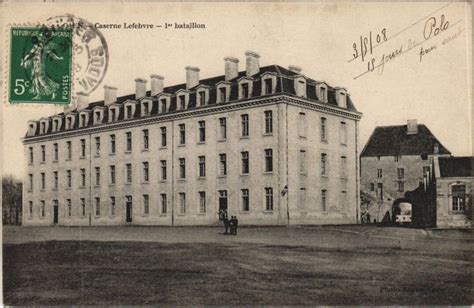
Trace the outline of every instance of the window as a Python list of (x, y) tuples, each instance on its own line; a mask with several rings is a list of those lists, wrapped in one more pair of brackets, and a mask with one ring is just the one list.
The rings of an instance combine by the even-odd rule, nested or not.
[(243, 151), (242, 153), (241, 151), (242, 168), (242, 174), (249, 174), (249, 152), (247, 151)]
[(345, 191), (341, 191), (340, 208), (343, 209), (347, 209), (348, 207), (347, 192)]
[(185, 108), (185, 97), (184, 95), (180, 95), (179, 97), (178, 95), (179, 108), (180, 110), (184, 110)]
[(327, 190), (321, 190), (321, 208), (322, 212), (326, 212), (327, 210)]
[(115, 184), (116, 180), (116, 172), (115, 165), (112, 165), (108, 168), (110, 168), (110, 184)]
[(167, 129), (166, 127), (162, 127), (160, 128), (161, 132), (161, 147), (166, 147), (167, 145)]
[(81, 216), (84, 217), (85, 217), (86, 211), (86, 209), (85, 198), (81, 198), (80, 200), (81, 206)]
[(100, 216), (100, 199), (101, 198), (97, 197), (95, 199), (95, 216)]
[(198, 122), (199, 128), (199, 142), (205, 142), (206, 138), (205, 127), (205, 121), (200, 121)]
[(382, 178), (382, 169), (377, 169), (377, 178)]
[(162, 181), (166, 181), (167, 177), (167, 165), (166, 160), (162, 160), (160, 161), (161, 167), (161, 179)]
[(66, 118), (66, 129), (70, 129), (74, 128), (72, 126), (72, 117), (68, 116)]
[(147, 162), (143, 162), (143, 180), (144, 182), (148, 182), (149, 180), (149, 163)]
[(222, 176), (226, 176), (227, 174), (227, 167), (226, 158), (226, 154), (219, 154), (219, 175)]
[(72, 159), (72, 145), (71, 141), (67, 141), (66, 143), (67, 147), (67, 158), (65, 159), (70, 160)]
[(397, 171), (397, 177), (400, 179), (404, 178), (404, 168), (398, 168)]
[(220, 102), (222, 103), (227, 101), (227, 89), (225, 87), (221, 87), (220, 89), (219, 87), (219, 94)]
[(306, 188), (300, 188), (299, 193), (299, 208), (302, 209), (306, 208), (306, 198), (307, 200), (306, 192)]
[(111, 154), (115, 154), (116, 150), (116, 141), (114, 133), (113, 135), (110, 135), (110, 152)]
[(115, 121), (116, 119), (116, 109), (114, 108), (112, 108), (110, 109), (111, 113), (111, 121)]
[(341, 178), (347, 178), (347, 157), (345, 156), (341, 156), (341, 157), (340, 174)]
[(127, 119), (131, 119), (132, 117), (132, 107), (131, 105), (127, 105), (126, 108), (126, 117)]
[(40, 217), (45, 217), (45, 202), (46, 201), (42, 200), (39, 202), (41, 203), (40, 210)]
[(247, 83), (242, 83), (241, 86), (241, 98), (246, 99), (244, 98), (249, 98), (250, 93), (249, 90), (249, 84)]
[(227, 137), (227, 131), (226, 118), (219, 118), (219, 139), (221, 140), (225, 140)]
[(85, 139), (81, 139), (80, 142), (81, 151), (80, 154), (81, 152), (81, 157), (85, 157), (86, 155), (86, 141)]
[(326, 129), (327, 119), (323, 117), (320, 122), (321, 136), (321, 141), (327, 141), (327, 133)]
[(144, 196), (143, 194), (143, 214), (148, 215), (149, 213), (149, 195), (145, 194)]
[(29, 162), (31, 165), (34, 161), (34, 156), (33, 147), (29, 147)]
[(80, 169), (81, 179), (81, 186), (84, 187), (86, 186), (86, 172), (84, 168), (82, 169)]
[(131, 183), (132, 181), (132, 166), (129, 162), (127, 165), (126, 163), (126, 181), (127, 183)]
[(110, 199), (110, 215), (113, 216), (115, 215), (116, 209), (116, 201), (115, 196), (111, 196)]
[(205, 177), (206, 175), (206, 161), (205, 156), (199, 156), (199, 177)]
[(205, 106), (206, 104), (206, 92), (204, 91), (200, 91), (198, 92), (199, 100), (199, 106)]
[(160, 195), (161, 203), (161, 214), (166, 214), (167, 212), (167, 196), (166, 194), (162, 194)]
[(272, 149), (266, 149), (264, 150), (265, 160), (265, 172), (272, 172), (273, 170), (273, 153)]
[(145, 149), (145, 150), (149, 148), (149, 131), (150, 130), (146, 129), (142, 131), (143, 135), (143, 149)]
[(53, 173), (54, 185), (54, 189), (57, 189), (58, 187), (58, 171), (54, 171)]
[(264, 80), (264, 85), (265, 93), (263, 94), (271, 94), (272, 92), (273, 87), (272, 86), (272, 79), (270, 78), (268, 78)]
[(375, 187), (374, 183), (370, 183), (370, 189), (371, 191), (375, 191)]
[(265, 209), (268, 211), (273, 211), (273, 188), (269, 187), (266, 187), (265, 190)]
[(70, 170), (66, 170), (67, 184), (66, 184), (68, 188), (71, 188), (72, 186), (72, 171)]
[(41, 161), (44, 162), (46, 161), (46, 156), (45, 145), (41, 145)]
[(45, 173), (41, 173), (41, 190), (44, 190), (45, 188)]
[(345, 122), (341, 122), (340, 125), (340, 142), (342, 145), (346, 145), (347, 143), (347, 126)]
[(328, 168), (327, 167), (327, 155), (326, 153), (322, 153), (321, 156), (321, 175), (327, 175)]
[(80, 127), (85, 127), (86, 125), (86, 113), (85, 115), (84, 113), (80, 115)]
[(142, 105), (143, 108), (142, 113), (143, 116), (148, 116), (149, 114), (149, 103), (147, 102), (143, 102)]
[(66, 213), (67, 217), (71, 217), (72, 215), (72, 206), (71, 199), (66, 199)]
[(185, 193), (181, 193), (183, 192), (179, 193), (179, 213), (181, 214), (185, 214), (186, 212), (186, 198)]
[(206, 211), (206, 193), (203, 191), (201, 191), (197, 194), (199, 194), (199, 213), (205, 213)]
[(466, 198), (466, 186), (464, 185), (454, 185), (451, 187), (452, 203), (452, 210), (455, 211), (463, 211), (465, 210)]
[(299, 161), (299, 170), (301, 174), (306, 174), (306, 151), (304, 150), (300, 150)]
[(100, 167), (95, 167), (95, 184), (96, 186), (100, 186)]
[(272, 111), (270, 110), (264, 112), (265, 120), (265, 134), (270, 134), (273, 132), (273, 128)]
[(186, 175), (186, 171), (185, 158), (179, 158), (179, 176), (181, 179), (185, 179)]
[(307, 125), (306, 114), (302, 112), (300, 112), (298, 116), (298, 135), (301, 137), (306, 137), (307, 135)]
[(162, 114), (163, 113), (167, 111), (167, 100), (168, 99), (164, 98), (160, 100), (161, 110)]
[(96, 111), (95, 114), (95, 121), (96, 123), (100, 123), (101, 121), (101, 113), (100, 111)]
[(320, 101), (325, 102), (327, 102), (327, 96), (326, 89), (325, 87), (321, 87), (320, 90)]
[(398, 192), (404, 192), (404, 182), (402, 181), (398, 181), (397, 184), (398, 188)]
[(244, 137), (248, 137), (249, 135), (249, 118), (248, 114), (245, 114), (241, 115), (241, 136)]
[(59, 152), (58, 148), (58, 144), (56, 143), (54, 143), (53, 146), (54, 155), (53, 158), (54, 161), (58, 161), (58, 157), (59, 155), (58, 150)]
[(126, 152), (131, 152), (132, 150), (132, 133), (130, 132), (126, 132)]
[(399, 154), (398, 156), (397, 154), (395, 157), (394, 155), (394, 160), (395, 162), (399, 162), (400, 158)]
[(100, 156), (100, 137), (95, 137), (95, 154), (96, 156)]
[(29, 217), (32, 218), (33, 216), (33, 201), (29, 201)]
[(179, 143), (180, 145), (184, 145), (186, 140), (185, 129), (185, 124), (179, 124)]
[(243, 189), (241, 190), (242, 198), (242, 211), (247, 212), (249, 211), (249, 190), (247, 189)]
[(33, 189), (33, 174), (30, 174), (28, 175), (29, 179), (29, 191), (32, 191)]

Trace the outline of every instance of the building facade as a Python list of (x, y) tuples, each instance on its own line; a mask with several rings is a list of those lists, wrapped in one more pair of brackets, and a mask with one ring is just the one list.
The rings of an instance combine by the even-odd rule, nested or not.
[(366, 197), (362, 210), (366, 221), (369, 216), (371, 222), (375, 221), (380, 222), (386, 217), (388, 212), (391, 220), (392, 206), (401, 199), (405, 198), (405, 192), (417, 189), (421, 183), (427, 182), (432, 171), (432, 165), (434, 157), (450, 156), (450, 152), (444, 147), (425, 125), (418, 124), (416, 120), (408, 120), (407, 125), (376, 127), (361, 153), (360, 161), (361, 175), (361, 192)]
[(472, 227), (472, 221), (473, 217), (472, 208), (472, 199), (474, 184), (474, 157), (442, 157), (434, 159), (434, 165), (436, 192), (435, 206), (436, 210), (436, 227), (441, 228), (461, 228)]
[(23, 141), (28, 164), (24, 182), (23, 221), (25, 225), (114, 225), (127, 224), (150, 225), (210, 225), (218, 223), (218, 211), (223, 208), (230, 215), (237, 215), (241, 224), (271, 225), (356, 223), (358, 215), (358, 122), (361, 117), (344, 88), (335, 88), (307, 77), (296, 67), (285, 68), (275, 65), (260, 67), (258, 53), (246, 52), (246, 70), (239, 71), (237, 58), (225, 58), (225, 75), (199, 80), (199, 68), (186, 66), (186, 83), (164, 88), (164, 77), (151, 75), (151, 91), (146, 88), (147, 80), (136, 78), (136, 93), (118, 98), (116, 87), (104, 86), (104, 101), (88, 103), (86, 95), (79, 95), (75, 106), (71, 106), (62, 113), (35, 121), (30, 121), (28, 131)]

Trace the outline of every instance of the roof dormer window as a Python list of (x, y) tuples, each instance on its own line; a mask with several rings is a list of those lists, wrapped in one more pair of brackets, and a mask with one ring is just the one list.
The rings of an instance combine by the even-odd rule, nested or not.
[(230, 83), (228, 82), (222, 81), (216, 84), (217, 89), (216, 102), (217, 103), (224, 103), (230, 100)]
[(250, 98), (253, 88), (253, 83), (251, 78), (243, 77), (239, 80), (239, 94), (238, 99), (243, 99)]
[(177, 110), (185, 110), (189, 105), (189, 91), (187, 90), (178, 90), (176, 94), (176, 98)]
[(134, 117), (136, 105), (134, 102), (129, 101), (124, 104), (125, 115), (125, 119), (132, 119)]
[(141, 116), (149, 116), (151, 113), (151, 108), (152, 106), (151, 101), (145, 101), (145, 100), (141, 102)]
[(294, 79), (295, 94), (299, 97), (307, 97), (307, 91), (306, 80), (303, 76), (299, 76)]
[(158, 112), (161, 113), (165, 113), (169, 111), (170, 102), (170, 98), (169, 94), (161, 94), (163, 95), (159, 95), (158, 106)]
[(49, 124), (49, 120), (45, 119), (44, 119), (40, 121), (40, 134), (46, 134), (48, 132)]
[(271, 72), (267, 72), (262, 75), (261, 80), (261, 95), (267, 95), (275, 93), (276, 90), (277, 78), (276, 74)]
[(53, 132), (58, 132), (60, 128), (60, 120), (61, 119), (57, 118), (53, 120)]
[(178, 102), (179, 110), (184, 110), (186, 106), (186, 99), (184, 95), (180, 95), (179, 97), (178, 95)]
[(33, 121), (30, 121), (29, 124), (28, 132), (27, 135), (30, 136), (34, 136), (36, 133), (37, 126), (37, 122)]
[(118, 107), (111, 106), (110, 108), (109, 106), (109, 122), (112, 122), (117, 121), (118, 117), (118, 109), (119, 111)]
[(336, 101), (338, 106), (342, 108), (347, 108), (347, 93), (345, 89), (343, 88), (336, 88), (335, 91)]
[(241, 86), (241, 98), (248, 98), (250, 93), (249, 90), (249, 84), (247, 83), (243, 83)]
[(66, 117), (66, 125), (65, 129), (68, 130), (73, 129), (75, 124), (75, 115), (72, 114), (68, 114)]
[(94, 125), (95, 125), (103, 123), (104, 117), (104, 112), (102, 108), (101, 108), (94, 111)]
[(328, 88), (325, 82), (322, 82), (316, 85), (316, 93), (320, 102), (326, 103), (328, 102), (327, 91)]
[(84, 111), (80, 113), (79, 120), (79, 127), (82, 128), (87, 126), (89, 118), (89, 114), (86, 112)]

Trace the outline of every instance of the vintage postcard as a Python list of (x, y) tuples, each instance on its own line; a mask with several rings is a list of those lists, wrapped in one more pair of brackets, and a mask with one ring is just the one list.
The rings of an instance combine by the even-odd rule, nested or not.
[(474, 305), (472, 277), (474, 160), (472, 116), (472, 2), (223, 2), (12, 2), (0, 3), (0, 60), (2, 196), (2, 305), (167, 305), (171, 306), (342, 305)]

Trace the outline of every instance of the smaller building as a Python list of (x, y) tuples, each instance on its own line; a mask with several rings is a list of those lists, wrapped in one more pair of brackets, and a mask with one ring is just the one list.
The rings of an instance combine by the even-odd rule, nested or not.
[(440, 157), (434, 159), (434, 172), (436, 184), (436, 210), (437, 214), (436, 225), (439, 228), (448, 228), (471, 227), (473, 215), (472, 212), (472, 200), (474, 181), (474, 157)]

